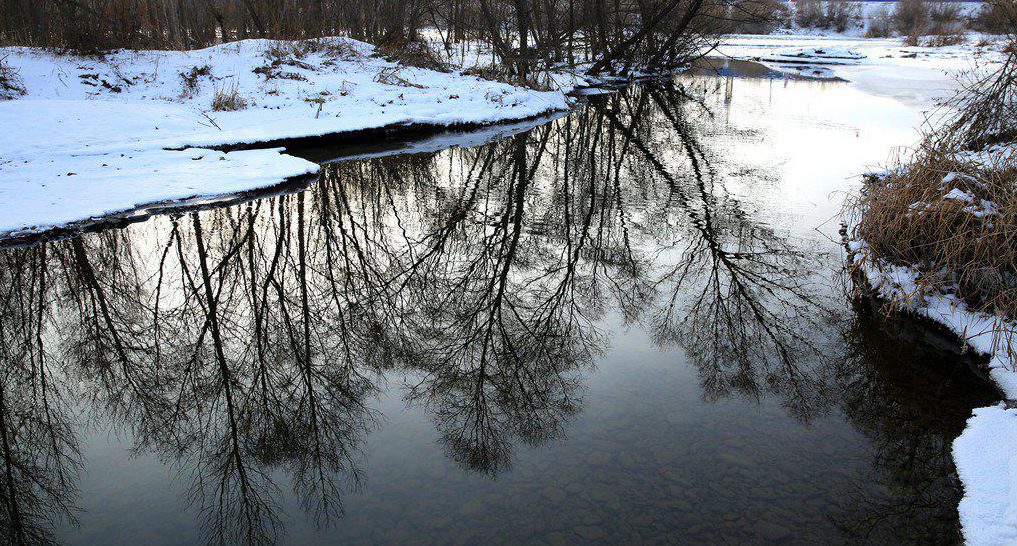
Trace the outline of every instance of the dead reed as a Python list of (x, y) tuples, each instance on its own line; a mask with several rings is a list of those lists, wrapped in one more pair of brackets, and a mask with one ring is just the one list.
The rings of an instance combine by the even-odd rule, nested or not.
[(237, 111), (242, 110), (248, 107), (249, 101), (239, 94), (238, 86), (234, 86), (216, 90), (211, 106), (212, 110), (218, 112)]
[(973, 309), (1017, 319), (1017, 167), (1017, 152), (1011, 147), (997, 147), (981, 152), (965, 151), (944, 147), (940, 144), (920, 150), (916, 158), (886, 175), (871, 178), (853, 206), (863, 213), (852, 237), (867, 242), (870, 255), (883, 262), (909, 266), (920, 272), (919, 285), (941, 291), (952, 291)]

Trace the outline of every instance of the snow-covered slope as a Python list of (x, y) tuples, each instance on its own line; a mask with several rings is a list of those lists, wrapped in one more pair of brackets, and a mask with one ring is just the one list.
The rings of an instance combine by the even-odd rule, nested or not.
[[(0, 48), (0, 58), (17, 73), (27, 93), (0, 106), (0, 234), (46, 228), (159, 201), (228, 193), (274, 185), (288, 178), (314, 172), (318, 166), (303, 160), (279, 156), (279, 149), (222, 153), (207, 148), (410, 124), (439, 125), (484, 124), (534, 116), (569, 107), (565, 96), (558, 92), (540, 92), (459, 74), (403, 66), (375, 55), (373, 46), (352, 40), (337, 38), (303, 42), (241, 41), (196, 51), (119, 51), (100, 58), (62, 55), (31, 48)], [(234, 98), (245, 107), (235, 111), (211, 111), (216, 96)]]

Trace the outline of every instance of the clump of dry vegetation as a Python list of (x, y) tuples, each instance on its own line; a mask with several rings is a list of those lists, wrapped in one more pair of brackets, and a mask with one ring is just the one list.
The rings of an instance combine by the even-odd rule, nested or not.
[(999, 149), (998, 153), (982, 153), (983, 161), (972, 161), (973, 153), (942, 146), (931, 146), (920, 151), (915, 160), (904, 168), (885, 177), (874, 177), (869, 183), (858, 204), (864, 212), (854, 236), (867, 242), (869, 254), (884, 262), (915, 267), (921, 274), (920, 283), (934, 290), (953, 290), (974, 309), (1017, 319), (1017, 220), (1017, 154), (1012, 150)]
[[(905, 37), (907, 45), (920, 45), (932, 47), (963, 43), (963, 32), (971, 23), (961, 6), (955, 3), (933, 2), (925, 0), (899, 0), (892, 10), (884, 8), (873, 14), (868, 21), (867, 37), (888, 37), (897, 34)], [(922, 36), (931, 36), (926, 40), (922, 40)]]
[(919, 46), (921, 37), (926, 34), (930, 27), (929, 7), (925, 0), (899, 0), (896, 5), (891, 15), (894, 24), (898, 32), (906, 37), (906, 45)]
[(921, 45), (925, 47), (943, 47), (963, 44), (967, 42), (967, 39), (963, 33), (945, 33), (941, 34), (934, 34), (921, 41)]
[(410, 66), (444, 72), (448, 72), (449, 68), (442, 58), (441, 54), (425, 41), (419, 38), (408, 40), (399, 40), (394, 43), (379, 44), (378, 51), (382, 56), (391, 61), (397, 62), (405, 66)]
[(918, 272), (917, 289), (924, 293), (953, 293), (971, 309), (997, 316), (997, 334), (1008, 340), (1017, 340), (1017, 334), (1007, 326), (1017, 322), (1017, 48), (998, 69), (980, 77), (974, 77), (950, 105), (954, 114), (937, 130), (928, 135), (910, 160), (896, 166), (882, 175), (869, 177), (863, 192), (848, 206), (858, 213), (858, 222), (849, 235), (852, 239), (865, 242), (865, 259), (910, 267)]
[(975, 14), (972, 20), (972, 27), (976, 30), (983, 32), (995, 34), (1004, 34), (1014, 32), (1012, 17), (1013, 13), (1017, 13), (1017, 0), (998, 0), (984, 3)]
[(417, 84), (406, 79), (401, 76), (402, 68), (400, 67), (392, 67), (381, 70), (375, 77), (373, 81), (384, 84), (405, 87), (424, 88), (424, 86)]
[(894, 23), (890, 10), (885, 6), (870, 16), (866, 33), (866, 38), (885, 38), (893, 36), (896, 29)]
[(200, 87), (200, 83), (202, 79), (211, 77), (211, 67), (207, 64), (199, 66), (196, 66), (185, 72), (181, 72), (180, 76), (182, 83), (184, 96), (190, 96), (196, 93)]
[(860, 12), (856, 5), (843, 0), (799, 0), (796, 4), (796, 21), (799, 26), (805, 28), (817, 28), (832, 29), (842, 33), (861, 19)]
[(314, 62), (324, 66), (333, 66), (340, 61), (356, 59), (360, 54), (345, 41), (329, 39), (315, 39), (291, 42), (283, 41), (274, 42), (264, 53), (267, 64), (254, 69), (253, 72), (262, 76), (267, 80), (289, 80), (304, 81), (308, 78), (296, 70), (314, 71), (316, 68), (307, 60), (310, 55), (320, 55)]
[(234, 86), (216, 90), (211, 106), (212, 110), (217, 112), (236, 111), (242, 110), (248, 107), (249, 101), (240, 95), (238, 87)]
[(12, 67), (6, 62), (6, 58), (0, 58), (0, 100), (10, 100), (26, 94), (27, 90), (17, 70)]

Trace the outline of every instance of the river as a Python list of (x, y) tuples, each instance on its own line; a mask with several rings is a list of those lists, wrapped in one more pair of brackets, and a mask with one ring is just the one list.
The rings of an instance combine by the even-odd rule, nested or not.
[(7, 538), (50, 539), (59, 544), (368, 543), (954, 544), (960, 541), (950, 446), (972, 410), (999, 398), (963, 359), (919, 325), (885, 318), (851, 299), (838, 232), (840, 207), (866, 167), (883, 164), (916, 138), (922, 111), (835, 81), (788, 79), (751, 65), (729, 64), (720, 74), (704, 69), (594, 97), (570, 114), (482, 144), (458, 137), (395, 152), (321, 147), (296, 151), (325, 164), (310, 186), (152, 217), (141, 222), (0, 250), (0, 453), (12, 474), (0, 495)]

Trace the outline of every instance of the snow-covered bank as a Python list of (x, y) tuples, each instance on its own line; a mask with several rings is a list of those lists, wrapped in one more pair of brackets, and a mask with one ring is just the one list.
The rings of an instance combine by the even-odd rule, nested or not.
[(839, 36), (753, 35), (732, 35), (724, 38), (714, 54), (742, 60), (754, 60), (778, 71), (815, 77), (842, 78), (862, 90), (874, 95), (891, 97), (919, 107), (932, 107), (939, 101), (953, 96), (959, 87), (956, 76), (979, 65), (990, 67), (1003, 60), (1001, 40), (971, 35), (965, 44), (940, 47), (906, 47), (900, 38), (870, 39)]
[[(316, 171), (316, 164), (280, 155), (279, 149), (219, 152), (207, 148), (280, 140), (403, 125), (453, 126), (486, 124), (532, 117), (569, 107), (564, 93), (540, 92), (460, 74), (409, 67), (376, 56), (372, 46), (352, 40), (337, 38), (305, 42), (241, 41), (194, 51), (120, 51), (101, 57), (62, 55), (32, 48), (0, 48), (0, 58), (18, 74), (26, 94), (0, 103), (0, 234), (48, 228), (154, 202), (242, 191), (275, 185), (289, 178)], [(216, 97), (235, 98), (236, 111), (212, 111)]]
[(895, 302), (911, 313), (937, 322), (961, 337), (970, 348), (989, 357), (989, 373), (1007, 400), (999, 405), (977, 409), (969, 419), (965, 430), (953, 443), (953, 457), (965, 492), (958, 508), (965, 540), (969, 546), (992, 546), (1017, 543), (1017, 408), (1008, 407), (1017, 399), (1017, 362), (994, 333), (997, 319), (991, 315), (970, 310), (963, 302), (951, 294), (924, 293), (918, 282), (918, 272), (910, 267), (881, 263), (866, 252), (864, 241), (851, 241), (852, 260), (881, 298)]
[[(965, 540), (971, 546), (1017, 544), (1017, 408), (1011, 407), (1017, 400), (1017, 355), (1013, 351), (1017, 340), (1006, 338), (1005, 332), (1017, 332), (1017, 325), (1002, 318), (971, 308), (949, 288), (926, 282), (918, 267), (889, 263), (876, 257), (866, 242), (860, 238), (857, 227), (860, 211), (855, 210), (848, 217), (849, 261), (877, 296), (906, 312), (934, 321), (956, 334), (968, 348), (988, 357), (988, 374), (999, 388), (1005, 400), (998, 405), (975, 410), (962, 434), (953, 443), (953, 457), (965, 492), (958, 508)], [(993, 203), (983, 201), (979, 204), (963, 190), (951, 189), (941, 199), (972, 203), (962, 209), (973, 216), (998, 214)], [(923, 214), (925, 204), (911, 207), (917, 215)], [(958, 176), (952, 173), (943, 178), (947, 185)]]

